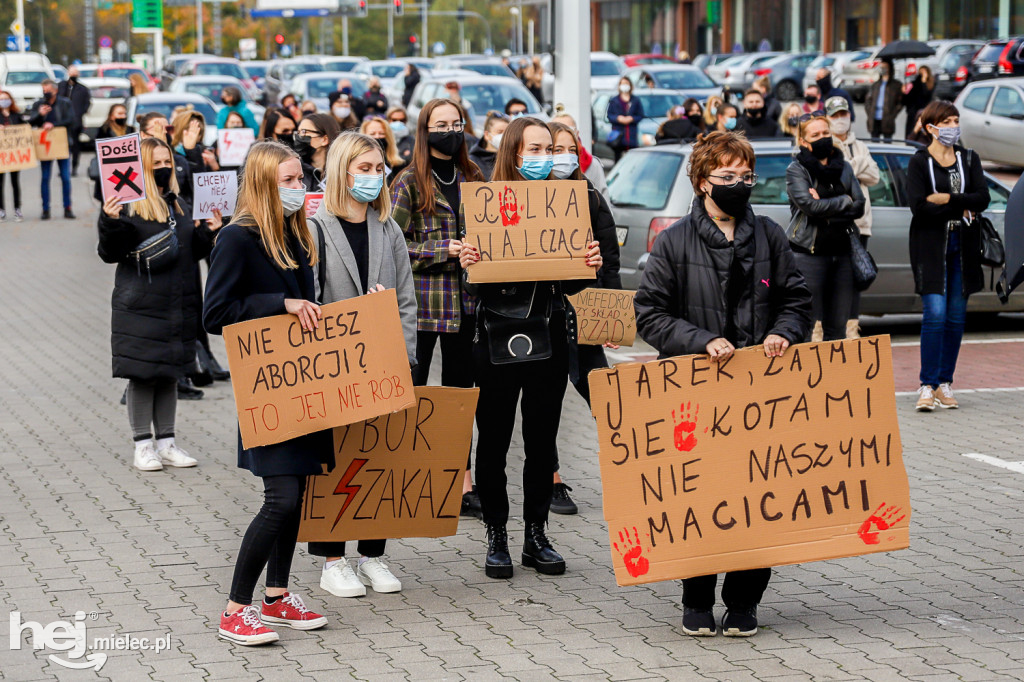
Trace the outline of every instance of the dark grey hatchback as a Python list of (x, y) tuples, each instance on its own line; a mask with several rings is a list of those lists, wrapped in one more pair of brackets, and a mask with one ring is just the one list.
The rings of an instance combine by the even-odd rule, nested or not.
[[(686, 166), (691, 149), (689, 144), (638, 148), (627, 153), (608, 175), (608, 194), (615, 218), (621, 246), (621, 270), (623, 285), (628, 288), (636, 288), (655, 236), (689, 211), (694, 196)], [(921, 312), (920, 297), (916, 295), (909, 260), (909, 229), (911, 213), (906, 201), (904, 185), (908, 163), (916, 148), (899, 144), (868, 143), (869, 148), (881, 171), (881, 181), (870, 189), (873, 223), (869, 248), (879, 267), (878, 279), (862, 296), (862, 314), (873, 315)], [(757, 183), (751, 197), (755, 212), (770, 217), (784, 228), (788, 225), (790, 214), (785, 175), (792, 158), (792, 142), (755, 141)], [(986, 290), (971, 297), (968, 309), (972, 311), (1001, 312), (1024, 311), (1024, 291), (1013, 293), (1007, 306), (1002, 305), (992, 291), (990, 273), (986, 272)], [(1004, 213), (1010, 190), (994, 178), (986, 175), (992, 198), (987, 214), (1002, 234)]]

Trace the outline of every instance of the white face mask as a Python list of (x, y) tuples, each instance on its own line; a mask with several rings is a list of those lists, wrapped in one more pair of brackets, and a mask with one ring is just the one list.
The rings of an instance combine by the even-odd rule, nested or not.
[(500, 148), (500, 144), (503, 134), (495, 134), (497, 135), (492, 135), (491, 139), (491, 143), (494, 147), (496, 149)]
[(347, 118), (351, 113), (351, 108), (347, 107), (342, 107), (333, 107), (332, 110), (336, 118), (343, 119)]
[(12, 100), (5, 98), (4, 99), (0, 99), (0, 108), (9, 108), (12, 104)]
[(565, 179), (569, 177), (579, 166), (578, 158), (576, 154), (570, 153), (555, 154), (553, 158), (553, 167), (552, 171), (556, 178)]
[(834, 133), (841, 135), (846, 135), (851, 129), (851, 118), (845, 116), (840, 118), (830, 119), (830, 125)]
[(305, 188), (291, 188), (278, 186), (279, 194), (283, 209), (284, 215), (287, 217), (291, 216), (304, 206)]
[(630, 92), (631, 88), (630, 85), (626, 84), (620, 84), (618, 87), (620, 93), (626, 94)]

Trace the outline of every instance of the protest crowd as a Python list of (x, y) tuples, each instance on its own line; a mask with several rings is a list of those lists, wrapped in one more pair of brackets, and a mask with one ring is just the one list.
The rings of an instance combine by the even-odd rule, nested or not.
[[(209, 338), (256, 319), (290, 315), (309, 339), (338, 323), (324, 315), (324, 307), (393, 291), (401, 340), (413, 387), (425, 387), (438, 348), (441, 386), (479, 390), (475, 404), (476, 444), (457, 476), (461, 516), (483, 520), (480, 563), (489, 578), (513, 578), (513, 552), (521, 540), (521, 565), (547, 575), (563, 574), (571, 562), (547, 535), (548, 514), (577, 514), (571, 486), (559, 476), (558, 437), (561, 408), (569, 383), (590, 404), (593, 372), (610, 368), (602, 344), (583, 344), (571, 298), (589, 288), (620, 290), (618, 241), (600, 160), (592, 156), (592, 140), (581, 140), (573, 113), (556, 106), (551, 122), (529, 116), (524, 102), (512, 98), (477, 131), (456, 82), (420, 109), (411, 127), (407, 101), (389, 102), (376, 83), (360, 98), (344, 80), (330, 96), (328, 112), (289, 93), (256, 120), (240, 90), (226, 88), (216, 122), (194, 109), (139, 111), (131, 121), (124, 105), (113, 106), (97, 137), (89, 177), (96, 183), (99, 258), (117, 266), (111, 300), (112, 375), (123, 380), (136, 469), (147, 472), (202, 463), (175, 443), (176, 401), (203, 398), (202, 387), (234, 378), (218, 361)], [(781, 106), (760, 82), (741, 96), (742, 109), (721, 98), (679, 101), (657, 133), (659, 140), (693, 142), (687, 175), (696, 197), (687, 215), (657, 236), (633, 302), (636, 331), (664, 359), (698, 354), (723, 370), (740, 349), (754, 347), (773, 364), (799, 343), (858, 341), (859, 296), (874, 277), (866, 250), (872, 230), (867, 188), (879, 181), (878, 166), (851, 130), (852, 100), (822, 77), (799, 104)], [(959, 146), (959, 111), (947, 101), (931, 101), (915, 111), (916, 130), (927, 142), (911, 159), (906, 180), (913, 216), (908, 235), (916, 287), (923, 303), (919, 411), (958, 407), (952, 388), (969, 296), (983, 287), (977, 223), (971, 219), (990, 202), (979, 156)], [(243, 535), (218, 632), (221, 637), (244, 646), (278, 641), (274, 626), (310, 631), (328, 623), (288, 587), (309, 477), (341, 467), (330, 428), (252, 446), (240, 422), (237, 466), (262, 479), (265, 500)], [(522, 261), (523, 274), (476, 278), (502, 245), (470, 239), (467, 231), (480, 213), (478, 182), (515, 187), (520, 196), (554, 181), (574, 182), (586, 237), (574, 241), (577, 275), (543, 277)], [(771, 568), (712, 571), (682, 580), (682, 631), (693, 636), (751, 636), (758, 632), (757, 607), (771, 577)], [(68, 81), (43, 81), (43, 97), (23, 112), (0, 90), (0, 125), (66, 131), (66, 157), (42, 160), (41, 217), (50, 220), (53, 163), (60, 177), (64, 217), (74, 218), (70, 179), (79, 172), (81, 127), (90, 96), (72, 67)], [(310, 541), (307, 551), (322, 560), (321, 589), (339, 598), (402, 590), (402, 582), (385, 563), (387, 537), (359, 539), (352, 563), (343, 541)], [(754, 212), (750, 199), (759, 177), (751, 138), (786, 136), (792, 137), (795, 155), (785, 175), (792, 220), (784, 227)], [(607, 110), (617, 159), (638, 144), (638, 123), (646, 114), (625, 77)], [(509, 537), (508, 459), (519, 408), (523, 451), (523, 538)], [(0, 219), (23, 220), (26, 193), (18, 173), (0, 170)], [(879, 108), (878, 134), (891, 136), (892, 90)], [(722, 597), (727, 610), (719, 625), (713, 615), (717, 572), (725, 572)], [(543, 73), (539, 60), (525, 67), (524, 82), (539, 96)], [(217, 144), (204, 144), (207, 125), (218, 127)], [(515, 196), (492, 215), (517, 213)], [(419, 79), (412, 65), (405, 74), (407, 88)], [(8, 176), (14, 204), (3, 203)], [(255, 592), (265, 570), (264, 594)]]

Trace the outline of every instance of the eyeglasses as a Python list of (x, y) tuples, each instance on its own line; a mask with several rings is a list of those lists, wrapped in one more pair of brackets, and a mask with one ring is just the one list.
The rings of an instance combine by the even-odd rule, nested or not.
[(463, 132), (465, 127), (465, 121), (459, 121), (450, 124), (448, 123), (442, 123), (428, 128), (429, 131), (442, 133), (453, 132)]
[(737, 185), (741, 182), (748, 187), (752, 187), (756, 185), (758, 179), (758, 175), (754, 173), (749, 173), (739, 176), (730, 173), (722, 175), (710, 175), (709, 178), (712, 178), (723, 181), (720, 183), (714, 183), (729, 187), (733, 187)]
[(394, 118), (390, 120), (390, 122), (407, 123), (407, 119), (403, 118)]
[(798, 120), (801, 124), (817, 117), (825, 117), (825, 113), (820, 110), (811, 112), (801, 115)]

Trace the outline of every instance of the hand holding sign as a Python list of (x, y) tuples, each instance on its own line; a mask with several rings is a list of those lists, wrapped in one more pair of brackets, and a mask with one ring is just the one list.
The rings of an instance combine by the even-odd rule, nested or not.
[(213, 211), (217, 210), (226, 215), (230, 215), (234, 212), (237, 200), (238, 188), (238, 180), (237, 173), (233, 170), (215, 172), (193, 174), (193, 192), (194, 198), (193, 219), (207, 219), (213, 217)]
[(97, 144), (97, 154), (101, 187), (105, 205), (110, 198), (116, 198), (122, 204), (143, 200), (146, 196), (146, 191), (140, 153), (141, 142), (138, 133), (125, 136), (100, 140)]
[(221, 165), (225, 167), (237, 167), (243, 165), (249, 149), (255, 141), (254, 132), (249, 128), (237, 128), (227, 129), (218, 130), (218, 156)]

